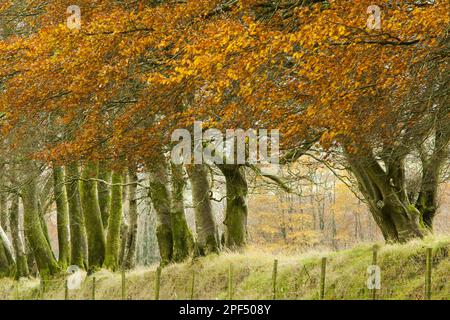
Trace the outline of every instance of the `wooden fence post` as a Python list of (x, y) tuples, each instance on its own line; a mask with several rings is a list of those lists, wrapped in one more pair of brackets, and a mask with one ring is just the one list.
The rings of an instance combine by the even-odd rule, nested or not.
[(276, 300), (277, 287), (276, 283), (277, 281), (277, 277), (278, 261), (276, 258), (274, 261), (273, 269), (272, 280), (273, 284), (272, 293), (272, 299), (275, 300)]
[(65, 300), (69, 300), (69, 294), (68, 283), (68, 279), (66, 279), (65, 282)]
[(232, 265), (230, 262), (228, 273), (228, 299), (231, 300), (233, 299), (233, 274)]
[(20, 287), (20, 281), (18, 281), (20, 280), (16, 281), (15, 288), (15, 300), (20, 300), (20, 290), (19, 285)]
[(123, 268), (121, 273), (122, 277), (121, 275), (122, 282), (121, 280), (122, 284), (122, 300), (125, 300), (126, 298), (126, 283), (125, 285), (126, 278), (125, 271)]
[(322, 300), (324, 299), (325, 291), (325, 286), (326, 270), (327, 258), (325, 257), (324, 256), (321, 260), (321, 265), (320, 284), (320, 300)]
[(96, 277), (94, 276), (92, 280), (92, 300), (96, 300)]
[(159, 300), (160, 293), (160, 289), (161, 271), (162, 271), (160, 266), (158, 266), (156, 270), (156, 274), (155, 289), (155, 300)]
[(432, 271), (432, 248), (427, 248), (426, 251), (426, 266), (425, 285), (425, 299), (427, 300), (431, 300), (431, 293), (432, 277), (431, 279)]
[[(377, 266), (377, 257), (378, 249), (376, 245), (374, 245), (372, 249), (372, 264), (373, 266)], [(375, 286), (372, 290), (372, 300), (376, 300), (376, 288)]]
[(193, 271), (192, 274), (191, 284), (190, 291), (190, 300), (193, 300), (194, 295), (195, 281), (195, 271)]

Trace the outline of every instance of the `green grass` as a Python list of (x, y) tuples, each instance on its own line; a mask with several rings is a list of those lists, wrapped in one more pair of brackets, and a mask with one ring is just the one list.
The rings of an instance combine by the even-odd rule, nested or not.
[[(233, 271), (233, 299), (271, 299), (273, 292), (272, 272), (274, 259), (278, 260), (278, 271), (276, 291), (277, 299), (319, 299), (320, 260), (323, 256), (327, 256), (327, 267), (325, 291), (325, 299), (371, 299), (371, 292), (366, 288), (367, 268), (372, 262), (372, 244), (361, 244), (349, 250), (337, 252), (312, 252), (295, 256), (277, 255), (270, 254), (250, 248), (243, 253), (228, 253), (196, 259), (188, 262), (168, 266), (162, 270), (160, 295), (160, 299), (189, 299), (192, 279), (195, 273), (194, 290), (194, 299), (228, 299), (228, 276), (230, 263)], [(449, 254), (450, 238), (429, 238), (423, 241), (415, 241), (402, 245), (389, 245), (379, 246), (378, 263), (382, 271), (381, 288), (377, 293), (378, 299), (424, 299), (425, 255), (427, 247), (433, 247), (432, 299), (450, 299), (450, 259)], [(122, 299), (121, 274), (102, 270), (86, 278), (80, 290), (70, 291), (70, 299), (90, 299), (92, 294), (92, 277), (96, 276), (96, 299)], [(153, 299), (155, 290), (155, 266), (148, 268), (140, 268), (126, 274), (126, 299)], [(0, 299), (41, 299), (40, 283), (38, 279), (22, 279), (19, 283), (9, 279), (0, 279)], [(64, 299), (64, 278), (60, 277), (47, 283), (42, 299)]]

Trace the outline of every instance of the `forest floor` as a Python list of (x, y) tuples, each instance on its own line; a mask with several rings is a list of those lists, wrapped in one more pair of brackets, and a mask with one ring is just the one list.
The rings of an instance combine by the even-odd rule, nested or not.
[[(232, 299), (273, 299), (273, 279), (274, 259), (278, 260), (276, 287), (276, 299), (318, 299), (322, 257), (327, 257), (325, 288), (325, 299), (372, 299), (372, 291), (367, 288), (368, 267), (372, 262), (372, 244), (361, 244), (351, 249), (335, 252), (313, 252), (297, 255), (270, 254), (251, 248), (242, 253), (224, 253), (218, 256), (211, 256), (165, 267), (162, 271), (160, 282), (160, 299), (190, 299), (192, 294), (193, 299), (228, 299), (228, 286), (231, 263), (232, 269)], [(399, 245), (380, 245), (378, 252), (378, 264), (381, 269), (381, 289), (377, 291), (377, 299), (424, 299), (426, 266), (426, 247), (433, 247), (432, 270), (432, 299), (450, 299), (450, 237), (438, 237)], [(0, 299), (65, 299), (65, 282), (64, 277), (48, 281), (42, 293), (39, 279), (23, 279), (19, 282), (8, 279), (0, 279)], [(85, 278), (79, 290), (69, 290), (69, 299), (92, 299), (93, 276), (96, 280), (95, 299), (122, 299), (122, 274), (101, 270)], [(125, 299), (155, 299), (156, 266), (141, 268), (125, 273)]]

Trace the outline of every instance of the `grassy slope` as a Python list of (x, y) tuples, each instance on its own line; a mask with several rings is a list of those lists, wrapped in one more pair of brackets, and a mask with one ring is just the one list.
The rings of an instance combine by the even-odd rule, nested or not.
[[(163, 270), (161, 281), (161, 299), (188, 299), (192, 280), (192, 275), (195, 271), (195, 290), (194, 299), (227, 299), (228, 268), (231, 262), (233, 266), (234, 299), (272, 299), (272, 272), (274, 259), (279, 259), (277, 294), (277, 299), (318, 299), (318, 292), (321, 256), (328, 256), (325, 299), (368, 299), (371, 293), (366, 289), (367, 267), (372, 261), (372, 245), (364, 244), (349, 250), (331, 253), (314, 252), (297, 256), (272, 255), (252, 250), (242, 254), (226, 253), (219, 256), (212, 256), (189, 262), (169, 266)], [(450, 299), (450, 237), (413, 242), (403, 245), (394, 245), (382, 246), (379, 251), (378, 261), (382, 271), (382, 289), (378, 294), (380, 299), (424, 299), (425, 248), (429, 246), (433, 247), (433, 268), (432, 295), (433, 299)], [(146, 269), (139, 269), (126, 274), (126, 296), (131, 299), (152, 299), (154, 295), (155, 267)], [(39, 280), (22, 280), (18, 291), (14, 281), (3, 278), (0, 282), (0, 299), (12, 299), (18, 296), (24, 299), (35, 299), (39, 297)], [(96, 274), (96, 299), (121, 299), (121, 276), (102, 270)], [(49, 283), (44, 299), (64, 299), (64, 279), (56, 279)], [(90, 299), (92, 290), (92, 275), (86, 279), (80, 290), (70, 292), (70, 299)]]

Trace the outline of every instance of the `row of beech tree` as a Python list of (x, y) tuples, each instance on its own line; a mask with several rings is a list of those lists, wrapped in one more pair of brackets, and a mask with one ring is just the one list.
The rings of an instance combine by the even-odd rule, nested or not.
[[(146, 186), (158, 219), (157, 235), (162, 264), (219, 251), (223, 248), (238, 249), (246, 244), (247, 192), (246, 170), (255, 170), (251, 165), (173, 166), (164, 156), (172, 147), (168, 141), (174, 129), (186, 129), (192, 132), (194, 119), (221, 130), (241, 128), (281, 129), (281, 164), (286, 166), (305, 156), (321, 161), (359, 192), (387, 242), (402, 242), (422, 237), (433, 231), (433, 220), (437, 212), (439, 187), (448, 168), (450, 135), (448, 2), (442, 1), (405, 3), (383, 2), (383, 30), (369, 30), (365, 23), (369, 0), (354, 2), (344, 0), (228, 1), (224, 0), (115, 2), (78, 0), (82, 13), (82, 29), (70, 30), (61, 20), (61, 8), (67, 9), (68, 1), (52, 0), (43, 3), (15, 0), (0, 5), (0, 125), (2, 137), (3, 191), (10, 217), (11, 239), (1, 230), (0, 267), (25, 276), (27, 263), (35, 262), (41, 275), (54, 275), (70, 263), (87, 269), (132, 267), (136, 249), (136, 186)], [(219, 236), (211, 200), (210, 168), (219, 170), (226, 183), (225, 233)], [(54, 200), (58, 209), (59, 259), (52, 252), (43, 216)], [(196, 229), (193, 233), (187, 226), (183, 193), (186, 175), (191, 184)], [(130, 190), (128, 232), (123, 231), (123, 188)], [(53, 171), (54, 184), (45, 183), (48, 171)], [(23, 238), (20, 225), (20, 201), (23, 205)], [(272, 181), (283, 187), (283, 177), (272, 177)], [(51, 193), (53, 200), (43, 201)]]
[[(87, 163), (80, 165), (76, 162), (63, 166), (38, 167), (38, 163), (30, 160), (22, 161), (21, 171), (6, 164), (3, 171), (2, 204), (0, 234), (0, 270), (3, 275), (29, 276), (29, 267), (35, 263), (41, 275), (54, 275), (74, 264), (91, 272), (101, 267), (113, 270), (134, 268), (136, 261), (138, 222), (138, 201), (137, 190), (139, 186), (145, 189), (156, 213), (158, 223), (156, 232), (162, 265), (182, 261), (192, 256), (217, 253), (224, 247), (235, 249), (243, 247), (246, 243), (247, 233), (247, 185), (243, 166), (227, 165), (219, 166), (226, 180), (226, 195), (225, 232), (220, 236), (211, 200), (210, 171), (207, 165), (174, 165), (162, 155), (144, 167), (130, 166), (126, 169), (112, 170), (105, 161)], [(52, 251), (49, 234), (44, 216), (53, 205), (56, 209), (58, 249), (57, 255)], [(185, 198), (186, 176), (190, 183), (195, 215), (195, 234), (188, 227), (185, 214)], [(23, 231), (19, 211), (19, 201), (23, 206)], [(125, 221), (123, 208), (125, 200), (128, 207)], [(6, 230), (12, 236), (9, 240)], [(138, 169), (146, 173), (138, 173)]]

